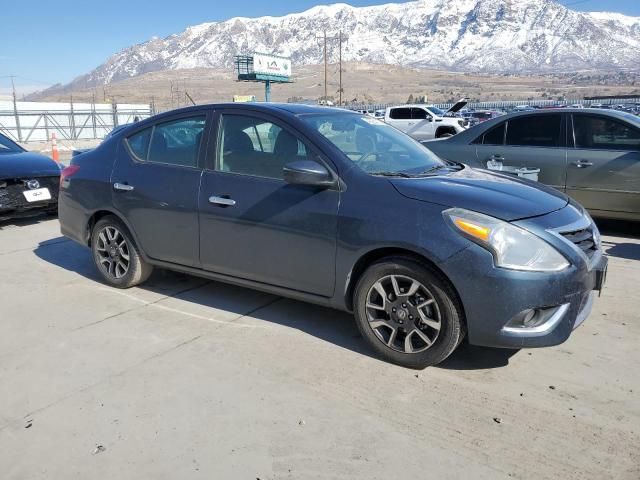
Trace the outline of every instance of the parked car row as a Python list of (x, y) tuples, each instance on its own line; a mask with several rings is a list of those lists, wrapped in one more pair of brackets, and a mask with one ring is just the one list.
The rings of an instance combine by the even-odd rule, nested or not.
[(50, 213), (57, 213), (57, 206), (60, 166), (48, 157), (27, 151), (7, 137), (0, 133), (0, 220), (38, 214), (43, 212)]
[[(363, 337), (385, 360), (420, 369), (444, 361), (466, 336), (471, 344), (512, 348), (549, 346), (561, 343), (589, 316), (596, 293), (603, 289), (608, 264), (602, 252), (599, 231), (581, 202), (597, 215), (640, 220), (640, 119), (630, 114), (612, 111), (579, 109), (515, 113), (489, 120), (468, 130), (451, 114), (426, 105), (411, 105), (387, 109), (388, 124), (364, 114), (312, 106), (265, 104), (230, 104), (192, 107), (163, 114), (113, 131), (97, 148), (77, 154), (61, 175), (57, 163), (29, 153), (10, 141), (2, 141), (0, 160), (15, 159), (2, 165), (12, 179), (0, 181), (0, 208), (4, 197), (19, 197), (20, 203), (10, 214), (53, 209), (58, 195), (61, 233), (91, 249), (94, 263), (107, 284), (125, 289), (146, 281), (154, 267), (167, 268), (353, 312)], [(401, 132), (400, 116), (415, 111), (422, 125), (408, 133), (430, 128), (426, 137), (438, 137), (438, 128), (458, 125), (455, 136), (419, 143)], [(485, 169), (514, 166), (540, 168), (540, 181), (556, 188)], [(42, 187), (45, 177), (56, 181)]]
[(455, 116), (467, 103), (465, 99), (458, 102), (446, 112), (432, 105), (417, 104), (413, 105), (404, 105), (386, 108), (384, 120), (387, 124), (392, 126), (419, 141), (437, 138), (445, 138), (453, 136), (463, 131), (468, 127), (468, 123), (465, 119)]
[(487, 168), (489, 161), (511, 166), (540, 169), (539, 180), (571, 196), (598, 217), (640, 220), (640, 117), (612, 110), (590, 109), (563, 109), (555, 111), (547, 110), (512, 114), (489, 121), (459, 134), (450, 139), (424, 143), (427, 147), (442, 158), (466, 163), (481, 168)]

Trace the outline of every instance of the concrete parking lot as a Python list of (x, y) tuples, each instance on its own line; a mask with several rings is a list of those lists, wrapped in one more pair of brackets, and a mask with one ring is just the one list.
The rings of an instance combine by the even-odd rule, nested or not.
[(640, 479), (640, 294), (640, 227), (632, 224), (605, 224), (604, 244), (610, 259), (608, 285), (589, 320), (563, 346), (538, 350), (509, 351), (464, 347), (443, 365), (418, 372), (387, 364), (371, 356), (349, 315), (236, 287), (162, 271), (156, 272), (148, 285), (121, 292), (100, 283), (88, 250), (60, 237), (57, 220), (45, 217), (0, 224), (0, 479), (299, 479), (332, 478), (355, 479), (435, 478)]

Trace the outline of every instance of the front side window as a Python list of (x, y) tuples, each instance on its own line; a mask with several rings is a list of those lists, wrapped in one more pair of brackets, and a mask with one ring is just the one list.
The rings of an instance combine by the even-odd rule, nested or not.
[[(428, 115), (426, 111), (424, 109), (420, 108), (412, 108), (412, 119), (419, 120), (423, 120), (427, 119)], [(429, 117), (430, 119), (430, 114)]]
[(412, 109), (410, 108), (395, 108), (390, 110), (390, 118), (396, 120), (410, 120), (412, 117)]
[(615, 120), (599, 116), (579, 115), (574, 115), (573, 119), (575, 140), (575, 147), (582, 149), (618, 150), (635, 151), (640, 150), (640, 131), (632, 126)]
[(304, 160), (308, 158), (308, 150), (303, 142), (290, 132), (271, 122), (258, 118), (239, 115), (223, 115), (221, 124), (217, 170), (232, 173), (279, 179), (283, 179), (283, 170), (286, 164), (298, 160)]
[(506, 144), (512, 146), (556, 147), (561, 147), (561, 128), (562, 120), (561, 115), (555, 114), (550, 115), (533, 115), (516, 118), (509, 120), (507, 131)]
[(401, 173), (418, 174), (438, 166), (442, 166), (446, 164), (429, 150), (408, 136), (391, 126), (374, 118), (348, 113), (333, 113), (331, 114), (315, 114), (300, 116), (302, 120), (316, 130), (330, 141), (348, 158), (364, 171), (370, 173)]

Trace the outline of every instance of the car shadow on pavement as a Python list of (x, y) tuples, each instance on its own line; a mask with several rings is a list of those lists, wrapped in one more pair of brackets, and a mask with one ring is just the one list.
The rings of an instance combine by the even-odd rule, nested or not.
[[(631, 222), (615, 220), (599, 220), (596, 221), (602, 235), (609, 237), (613, 237), (625, 239), (640, 239), (640, 222)], [(604, 252), (607, 256), (630, 260), (640, 260), (640, 243), (615, 241), (608, 239), (603, 239), (602, 243)]]
[[(238, 315), (295, 329), (335, 345), (372, 358), (378, 358), (361, 337), (352, 315), (339, 311), (298, 301), (258, 293), (248, 288), (238, 287), (170, 271), (157, 269), (149, 280), (139, 288), (207, 308), (229, 312)], [(94, 282), (102, 284), (101, 278), (94, 265), (89, 250), (63, 237), (59, 237), (40, 243), (34, 252), (37, 257), (51, 264), (82, 276)], [(457, 351), (438, 367), (451, 370), (469, 370), (499, 368), (508, 365), (509, 358), (518, 351), (477, 347), (463, 343)], [(245, 304), (250, 302), (255, 304), (257, 295), (263, 296), (257, 308), (248, 313)]]
[(53, 220), (58, 218), (56, 216), (44, 213), (38, 213), (31, 216), (10, 219), (0, 220), (0, 231), (5, 229), (26, 227), (40, 223)]

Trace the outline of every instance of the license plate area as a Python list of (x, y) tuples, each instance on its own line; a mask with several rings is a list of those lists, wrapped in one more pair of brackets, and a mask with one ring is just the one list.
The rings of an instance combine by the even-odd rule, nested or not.
[(31, 203), (35, 202), (51, 200), (51, 194), (48, 188), (39, 188), (41, 189), (30, 190), (24, 191), (23, 194), (27, 202)]

